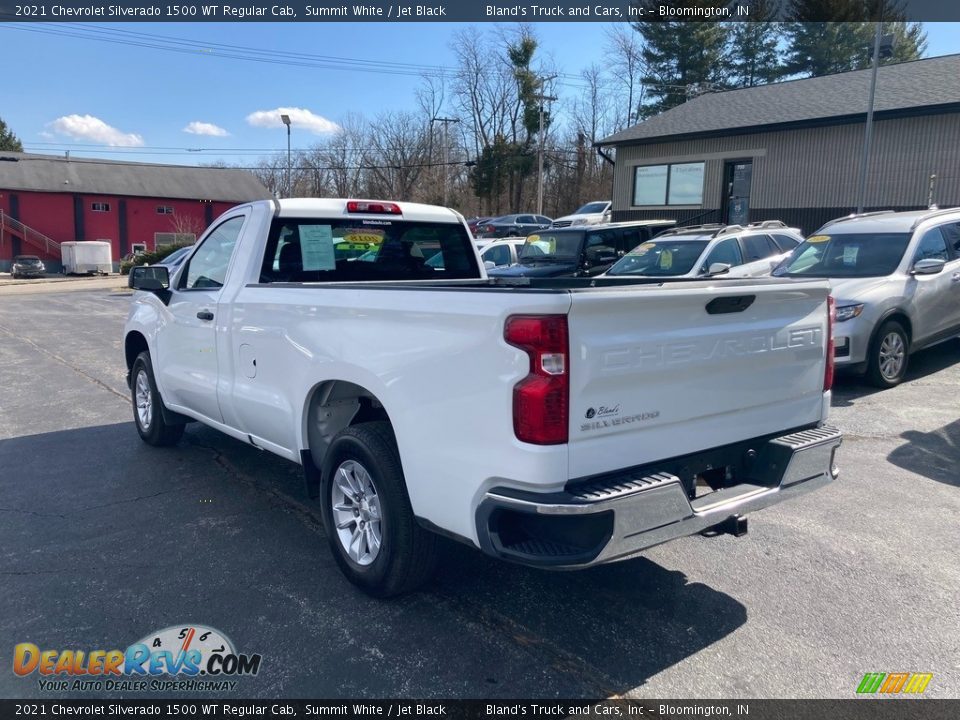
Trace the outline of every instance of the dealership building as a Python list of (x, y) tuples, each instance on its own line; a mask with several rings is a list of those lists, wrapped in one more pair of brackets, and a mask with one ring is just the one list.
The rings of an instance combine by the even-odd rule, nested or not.
[[(777, 219), (811, 232), (830, 219), (856, 210), (872, 70), (863, 70), (721, 92), (706, 93), (598, 142), (599, 151), (616, 159), (613, 186), (613, 221), (670, 217), (684, 224), (752, 222)], [(865, 210), (926, 208), (933, 202), (942, 207), (960, 205), (960, 54), (883, 66), (878, 71), (874, 109), (873, 136), (864, 200)]]
[(101, 240), (111, 243), (115, 268), (122, 256), (139, 249), (152, 250), (161, 245), (194, 241), (216, 216), (238, 203), (272, 197), (268, 191), (253, 174), (243, 170), (139, 163), (0, 151), (0, 271), (8, 271), (12, 257), (22, 254), (39, 256), (52, 272), (60, 269), (60, 242), (82, 240)]

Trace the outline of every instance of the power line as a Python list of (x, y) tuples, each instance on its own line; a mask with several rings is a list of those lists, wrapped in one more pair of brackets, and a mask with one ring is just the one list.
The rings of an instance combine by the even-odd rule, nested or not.
[[(161, 35), (70, 23), (59, 23), (55, 26), (27, 26), (20, 24), (0, 24), (0, 29), (15, 30), (172, 52), (254, 62), (321, 69), (365, 72), (381, 74), (454, 79), (459, 73), (458, 69), (449, 67), (345, 57), (318, 55), (205, 41), (200, 41)], [(576, 75), (560, 73), (562, 77), (572, 80), (579, 79)], [(572, 87), (584, 87), (576, 82), (561, 82)]]

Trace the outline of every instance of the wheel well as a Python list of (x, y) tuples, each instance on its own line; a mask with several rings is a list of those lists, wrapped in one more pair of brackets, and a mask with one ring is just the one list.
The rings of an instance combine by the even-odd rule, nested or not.
[(902, 325), (907, 334), (908, 345), (912, 345), (912, 325), (907, 315), (900, 310), (896, 310), (885, 316), (878, 322), (873, 331), (871, 339), (871, 348), (876, 338), (882, 325), (888, 321), (895, 321)]
[(127, 369), (130, 370), (137, 357), (141, 352), (148, 351), (149, 347), (146, 339), (140, 332), (134, 331), (128, 334), (125, 339), (125, 356)]
[(317, 386), (312, 390), (307, 403), (304, 417), (306, 438), (310, 455), (316, 468), (321, 468), (326, 452), (337, 433), (349, 426), (372, 421), (391, 421), (381, 401), (373, 393), (359, 385), (345, 381), (327, 381)]

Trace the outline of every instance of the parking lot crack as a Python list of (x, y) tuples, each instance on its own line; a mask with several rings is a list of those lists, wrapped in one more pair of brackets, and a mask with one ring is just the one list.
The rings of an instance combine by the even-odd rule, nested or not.
[(97, 505), (81, 508), (71, 513), (73, 515), (117, 505), (133, 503), (151, 499), (163, 495), (182, 491), (184, 487), (177, 487), (148, 495), (139, 496), (135, 497)]
[(32, 515), (38, 517), (53, 517), (61, 519), (65, 519), (66, 515), (51, 513), (41, 513), (33, 511), (14, 508), (0, 508), (0, 512), (19, 514)]
[(123, 393), (119, 392), (107, 384), (86, 372), (59, 355), (41, 346), (28, 338), (18, 334), (12, 330), (4, 326), (0, 325), (0, 332), (4, 332), (10, 336), (27, 344), (39, 352), (64, 365), (82, 377), (119, 398), (125, 403), (130, 403), (130, 397)]

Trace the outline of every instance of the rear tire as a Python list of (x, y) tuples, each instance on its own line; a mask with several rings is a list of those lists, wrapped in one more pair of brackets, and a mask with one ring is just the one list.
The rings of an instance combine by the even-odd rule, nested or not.
[(184, 434), (185, 424), (170, 424), (165, 421), (162, 410), (162, 400), (155, 382), (149, 352), (143, 351), (137, 357), (131, 369), (131, 390), (135, 424), (139, 435), (147, 443), (154, 446), (173, 446)]
[(358, 424), (344, 429), (333, 440), (324, 459), (320, 494), (323, 522), (333, 556), (344, 575), (355, 585), (371, 596), (382, 598), (400, 595), (414, 590), (430, 579), (436, 567), (438, 548), (438, 536), (420, 527), (414, 516), (407, 491), (393, 430), (389, 422), (378, 421)]
[(867, 378), (870, 383), (877, 387), (885, 389), (893, 387), (901, 383), (906, 374), (909, 357), (909, 338), (903, 326), (894, 319), (883, 323), (877, 332), (871, 345), (868, 360)]

